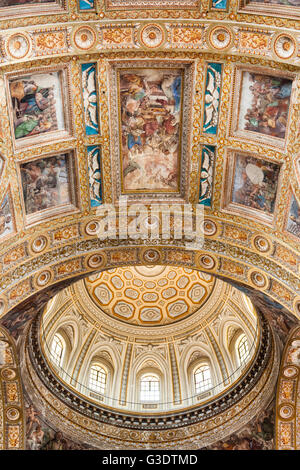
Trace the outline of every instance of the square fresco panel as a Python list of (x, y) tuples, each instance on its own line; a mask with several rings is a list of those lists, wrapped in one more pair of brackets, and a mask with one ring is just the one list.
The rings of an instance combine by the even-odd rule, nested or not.
[(257, 210), (262, 211), (268, 215), (272, 215), (274, 212), (280, 167), (279, 165), (274, 163), (253, 157), (249, 155), (236, 154), (235, 159), (235, 165), (233, 177), (233, 182), (231, 198), (231, 202)]
[(249, 131), (281, 139), (285, 139), (288, 122), (291, 92), (292, 92), (292, 79), (270, 75), (265, 75), (255, 72), (243, 71), (241, 79), (241, 91), (239, 109), (238, 129), (244, 131)]
[(26, 214), (29, 215), (37, 212), (68, 205), (72, 203), (72, 196), (69, 166), (69, 154), (60, 155), (42, 158), (26, 163), (20, 165), (21, 180), (22, 184), (25, 210)]
[(299, 238), (300, 238), (300, 207), (294, 195), (292, 193), (291, 197), (289, 210), (286, 228), (287, 231), (293, 235)]
[[(55, 131), (64, 131), (66, 126), (63, 108), (62, 83), (59, 71), (54, 72), (38, 73), (9, 80), (9, 88), (11, 100), (13, 128), (14, 136), (17, 143), (22, 141), (31, 142), (33, 137), (44, 136)], [(54, 139), (53, 136), (48, 139)]]
[(124, 192), (150, 191), (159, 192), (178, 191), (179, 185), (179, 169), (181, 149), (182, 97), (183, 69), (157, 69), (143, 68), (141, 69), (123, 69), (118, 72), (119, 94), (119, 121), (122, 182), (122, 188)]

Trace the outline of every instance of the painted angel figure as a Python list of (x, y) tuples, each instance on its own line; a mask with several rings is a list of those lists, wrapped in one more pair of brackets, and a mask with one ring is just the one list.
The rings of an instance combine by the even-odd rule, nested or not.
[(94, 65), (93, 65), (83, 70), (82, 78), (83, 88), (83, 101), (84, 105), (85, 121), (88, 134), (97, 134), (99, 129), (98, 122), (98, 109), (97, 104), (96, 81), (95, 79), (96, 75), (96, 70)]
[(220, 95), (221, 73), (215, 70), (208, 66), (208, 82), (206, 87), (205, 100), (205, 119), (204, 126), (206, 129), (217, 125), (218, 117), (218, 112)]

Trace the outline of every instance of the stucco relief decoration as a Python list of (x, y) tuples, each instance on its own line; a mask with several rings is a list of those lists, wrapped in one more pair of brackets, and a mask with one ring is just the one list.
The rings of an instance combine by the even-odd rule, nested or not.
[(92, 27), (88, 26), (81, 26), (74, 31), (73, 36), (73, 40), (76, 47), (81, 50), (88, 50), (92, 48), (96, 43), (96, 38), (97, 38), (95, 30)]
[(116, 10), (127, 9), (138, 9), (136, 8), (145, 9), (156, 9), (161, 8), (174, 9), (178, 8), (182, 9), (189, 8), (197, 8), (201, 5), (199, 0), (146, 0), (105, 0), (105, 5), (108, 10), (112, 9)]
[(228, 28), (224, 26), (213, 26), (208, 32), (208, 41), (210, 44), (214, 49), (223, 50), (229, 48), (232, 44), (233, 39), (233, 35), (232, 31)]
[(154, 49), (159, 47), (164, 43), (165, 39), (165, 32), (163, 28), (158, 24), (153, 23), (155, 24), (148, 24), (142, 27), (139, 32), (139, 37), (141, 44), (147, 48)]
[(300, 342), (299, 327), (296, 327), (289, 336), (284, 352), (278, 385), (277, 400), (277, 412), (278, 416), (276, 425), (277, 429), (277, 443), (276, 448), (280, 450), (298, 450), (300, 446), (298, 425), (299, 393), (300, 350)]
[(273, 45), (275, 54), (281, 59), (285, 59), (289, 58), (294, 55), (297, 49), (297, 44), (295, 39), (291, 36), (283, 34), (279, 34), (275, 39)]
[(26, 57), (30, 53), (32, 46), (32, 44), (30, 38), (27, 34), (23, 33), (19, 33), (11, 36), (6, 40), (5, 47), (8, 55), (9, 55), (14, 59), (22, 59)]
[(23, 406), (22, 391), (19, 374), (18, 365), (18, 361), (15, 349), (4, 330), (0, 329), (0, 420), (3, 432), (0, 433), (0, 449), (20, 449), (24, 448), (24, 429)]

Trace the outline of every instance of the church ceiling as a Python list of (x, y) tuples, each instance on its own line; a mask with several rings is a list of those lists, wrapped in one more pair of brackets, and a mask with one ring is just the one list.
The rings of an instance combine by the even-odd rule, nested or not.
[[(299, 317), (299, 162), (299, 91), (298, 56), (299, 38), (297, 17), (291, 18), (291, 5), (278, 3), (283, 12), (281, 16), (253, 14), (254, 1), (247, 4), (187, 1), (183, 10), (170, 1), (147, 2), (149, 8), (131, 9), (130, 2), (71, 1), (27, 2), (15, 0), (1, 6), (0, 100), (1, 114), (0, 168), (1, 242), (1, 315), (39, 290), (76, 275), (133, 264), (185, 265), (259, 289)], [(136, 239), (102, 240), (97, 236), (99, 210), (107, 203), (117, 207), (124, 200), (131, 203), (142, 202), (148, 207), (152, 202), (188, 204), (205, 209), (204, 242), (200, 249), (189, 247), (181, 239)], [(269, 7), (256, 2), (260, 11)], [(19, 16), (19, 7), (29, 15)], [(170, 224), (176, 227), (176, 218), (171, 217)], [(118, 212), (115, 219), (123, 225)], [(37, 15), (37, 3), (41, 14)]]
[[(123, 328), (135, 328), (144, 324), (174, 329), (201, 305), (207, 306), (212, 292), (218, 284), (213, 275), (268, 296), (269, 304), (277, 313), (281, 307), (300, 319), (299, 244), (300, 235), (299, 60), (299, 23), (300, 5), (298, 0), (275, 0), (271, 3), (248, 0), (3, 0), (0, 7), (0, 269), (0, 317), (13, 325), (26, 323), (17, 307), (39, 293), (43, 302), (50, 287), (52, 292), (74, 279), (89, 275), (81, 284), (95, 304), (106, 310), (111, 321), (119, 320)], [(155, 202), (165, 207), (175, 204), (177, 213), (170, 216), (171, 237), (164, 238), (160, 219), (156, 214), (140, 219), (141, 226), (155, 230), (155, 237), (131, 236), (127, 230), (136, 215), (137, 205), (124, 215), (126, 205), (142, 204), (148, 210)], [(199, 247), (178, 236), (178, 214), (185, 205), (191, 207), (195, 217), (197, 207), (204, 211), (203, 242)], [(99, 235), (103, 207), (109, 207), (110, 221), (115, 221), (126, 237), (102, 239)], [(256, 389), (256, 397), (251, 406), (256, 411), (266, 383), (269, 391), (275, 385), (270, 363)], [(147, 296), (126, 277), (131, 272), (145, 286), (149, 281), (146, 270), (162, 269)], [(280, 402), (282, 432), (294, 429), (293, 414), (286, 416), (295, 404)], [(18, 447), (23, 439), (21, 417), (5, 410), (11, 430), (18, 425)], [(172, 282), (179, 284), (186, 275), (190, 280), (183, 296), (179, 287), (172, 298)], [(149, 310), (148, 305), (157, 295), (162, 306)], [(291, 432), (287, 441), (283, 435), (280, 446), (292, 446)], [(104, 431), (113, 441), (116, 430), (107, 426)], [(45, 407), (55, 406), (55, 396), (50, 395)], [(61, 408), (64, 424), (68, 428), (67, 410)], [(127, 431), (122, 438), (131, 442), (136, 438)], [(130, 306), (133, 300), (140, 303), (134, 315)], [(238, 412), (229, 423), (238, 428)], [(175, 435), (185, 443), (185, 431)], [(200, 425), (195, 427), (195, 434), (205, 432)], [(126, 303), (112, 303), (112, 295)], [(281, 381), (292, 382), (282, 371)], [(153, 438), (148, 434), (139, 437), (141, 441)], [(92, 434), (93, 423), (88, 420), (87, 427)], [(164, 277), (168, 279), (168, 289), (162, 285)], [(31, 370), (33, 380), (39, 386), (39, 380)], [(21, 406), (19, 401), (14, 404), (17, 412)], [(207, 436), (208, 445), (214, 440)]]

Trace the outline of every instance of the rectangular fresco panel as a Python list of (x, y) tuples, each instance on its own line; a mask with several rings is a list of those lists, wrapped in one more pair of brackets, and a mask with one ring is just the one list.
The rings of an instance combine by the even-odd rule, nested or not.
[(291, 198), (286, 229), (286, 230), (293, 235), (299, 238), (300, 238), (300, 207), (294, 195), (292, 193)]
[(63, 154), (55, 156), (41, 158), (27, 163), (22, 163), (20, 166), (21, 178), (25, 210), (27, 215), (53, 208), (68, 205), (72, 203), (72, 198), (71, 185), (69, 173), (69, 154)]
[(88, 63), (86, 64), (82, 64), (82, 87), (84, 110), (86, 135), (97, 135), (99, 132), (98, 109), (97, 101), (96, 78), (96, 63)]
[(288, 6), (299, 7), (300, 5), (300, 0), (249, 0), (247, 3), (251, 4), (256, 3), (268, 5), (279, 5)]
[(90, 195), (91, 207), (96, 207), (102, 204), (102, 183), (101, 160), (101, 151), (99, 146), (87, 146), (88, 160), (89, 183), (90, 191)]
[(0, 9), (1, 7), (16, 6), (23, 6), (35, 4), (34, 5), (49, 3), (54, 3), (57, 1), (55, 0), (0, 0)]
[(24, 139), (32, 143), (32, 139), (42, 135), (45, 136), (56, 131), (61, 131), (65, 130), (65, 120), (63, 108), (62, 86), (61, 85), (60, 72), (56, 72), (38, 73), (9, 80), (9, 87), (11, 100), (12, 110), (13, 129), (16, 142), (20, 142)]
[(183, 69), (149, 69), (144, 68), (140, 69), (123, 69), (118, 72), (119, 94), (119, 113), (120, 121), (119, 126), (121, 155), (122, 183), (124, 192), (149, 191), (159, 192), (178, 191), (179, 183), (179, 168), (181, 144), (181, 122), (183, 73)]
[(206, 85), (205, 92), (204, 113), (203, 132), (216, 135), (217, 131), (218, 120), (219, 112), (220, 92), (221, 88), (221, 79), (222, 65), (218, 63), (207, 63)]
[(239, 112), (238, 129), (244, 131), (250, 131), (272, 137), (283, 139), (285, 138), (289, 114), (290, 100), (292, 88), (292, 79), (270, 75), (265, 75), (254, 72), (244, 71), (242, 75), (240, 103)]
[(212, 200), (213, 178), (213, 174), (215, 157), (215, 146), (206, 145), (208, 146), (203, 146), (202, 151), (201, 159), (200, 182), (199, 199), (198, 203), (210, 207)]
[(11, 201), (9, 194), (10, 193), (6, 193), (0, 205), (0, 238), (2, 238), (11, 233), (14, 232), (14, 222), (12, 210)]
[(252, 209), (262, 211), (268, 215), (272, 215), (274, 211), (277, 190), (280, 167), (278, 164), (256, 158), (250, 155), (236, 154), (235, 159), (235, 165), (233, 177), (233, 181), (231, 201), (242, 206), (246, 206)]

